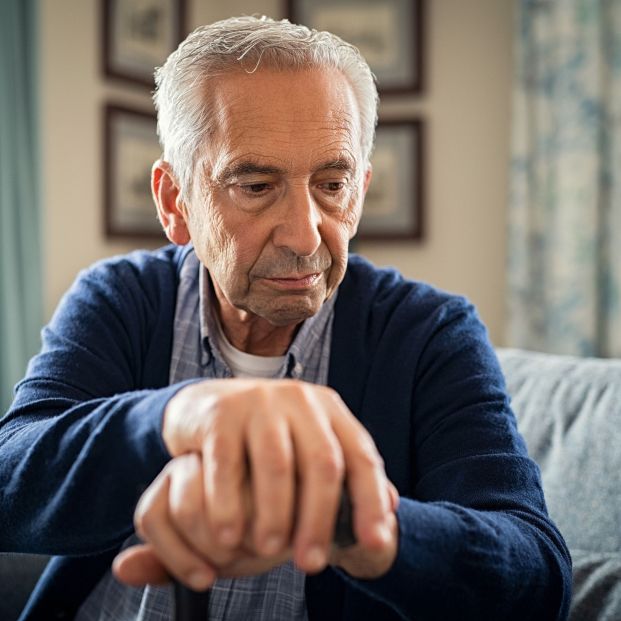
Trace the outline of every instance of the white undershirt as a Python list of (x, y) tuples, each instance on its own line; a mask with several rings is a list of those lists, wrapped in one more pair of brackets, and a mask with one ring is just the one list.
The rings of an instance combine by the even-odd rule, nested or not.
[(216, 321), (217, 329), (218, 347), (223, 358), (229, 367), (235, 377), (252, 377), (271, 378), (276, 377), (285, 361), (286, 356), (258, 356), (244, 352), (234, 347), (229, 341), (223, 331), (220, 321)]

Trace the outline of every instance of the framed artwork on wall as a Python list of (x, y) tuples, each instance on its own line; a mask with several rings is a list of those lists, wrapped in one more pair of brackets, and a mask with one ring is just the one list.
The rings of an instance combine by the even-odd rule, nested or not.
[(156, 132), (156, 118), (154, 113), (108, 103), (104, 109), (104, 217), (105, 233), (107, 237), (160, 238), (165, 239), (151, 194), (150, 181), (152, 163), (162, 155)]
[(358, 48), (369, 64), (376, 77), (380, 94), (420, 94), (423, 89), (423, 38), (424, 0), (319, 0), (287, 0), (287, 16), (290, 21), (303, 24), (311, 28), (330, 31)]
[(373, 168), (373, 176), (365, 198), (363, 212), (356, 239), (361, 240), (422, 240), (424, 230), (424, 123), (420, 120), (410, 120), (396, 121), (380, 121), (377, 129), (376, 144), (371, 160)]
[(102, 60), (103, 71), (105, 76), (154, 87), (153, 75), (155, 67), (162, 65), (168, 56), (185, 36), (185, 0), (101, 0), (101, 21), (103, 25)]

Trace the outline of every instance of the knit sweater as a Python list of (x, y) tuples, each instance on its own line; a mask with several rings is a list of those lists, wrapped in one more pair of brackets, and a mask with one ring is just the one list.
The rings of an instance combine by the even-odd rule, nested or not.
[[(334, 567), (306, 579), (306, 594), (309, 619), (564, 619), (568, 612), (571, 584), (571, 562), (563, 539), (547, 515), (537, 466), (530, 460), (512, 414), (499, 365), (484, 328), (470, 302), (424, 284), (405, 280), (394, 270), (376, 268), (353, 254), (336, 301), (328, 382), (370, 432), (385, 462), (386, 472), (399, 491), (399, 550), (392, 568), (378, 580), (359, 580)], [(25, 379), (18, 385), (13, 406), (0, 423), (0, 550), (55, 555), (32, 596), (22, 619), (71, 618), (110, 563), (122, 541), (133, 532), (132, 515), (139, 496), (170, 458), (161, 438), (162, 417), (167, 402), (185, 383), (168, 385), (178, 273), (187, 248), (169, 246), (154, 252), (138, 252), (99, 263), (80, 275), (42, 333), (42, 350), (30, 363)]]

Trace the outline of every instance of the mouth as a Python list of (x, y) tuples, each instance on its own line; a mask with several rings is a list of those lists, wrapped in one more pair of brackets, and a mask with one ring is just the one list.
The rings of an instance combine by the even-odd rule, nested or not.
[(321, 276), (321, 273), (310, 273), (312, 274), (272, 277), (267, 277), (263, 280), (280, 289), (293, 290), (301, 290), (310, 288), (318, 281)]

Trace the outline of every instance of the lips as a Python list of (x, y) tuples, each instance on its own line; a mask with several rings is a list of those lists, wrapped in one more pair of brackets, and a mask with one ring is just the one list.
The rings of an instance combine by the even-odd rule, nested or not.
[(265, 277), (265, 280), (280, 287), (287, 288), (307, 288), (311, 286), (320, 278), (321, 274), (319, 273), (310, 273), (312, 274), (300, 275), (277, 276)]

